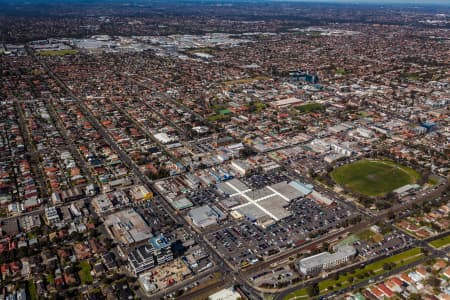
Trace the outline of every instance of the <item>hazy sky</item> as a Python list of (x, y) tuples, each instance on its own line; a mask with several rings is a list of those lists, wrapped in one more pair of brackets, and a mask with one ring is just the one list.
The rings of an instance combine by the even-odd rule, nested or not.
[(449, 8), (450, 6), (450, 0), (270, 0), (273, 1), (280, 1), (301, 2), (327, 2), (331, 3), (333, 2), (340, 3), (368, 3), (389, 4), (401, 3), (410, 4), (448, 4)]
[[(379, 4), (383, 5), (394, 4), (418, 4), (416, 5), (437, 4), (447, 6), (447, 4), (450, 9), (450, 0), (197, 0), (204, 3), (211, 2), (238, 2), (240, 1), (245, 2), (249, 1), (250, 2), (310, 2), (315, 3), (319, 2), (336, 3), (369, 4)], [(0, 3), (14, 4), (21, 3), (53, 3), (57, 4), (59, 2), (72, 3), (76, 2), (89, 3), (89, 0), (0, 0)], [(150, 3), (155, 0), (96, 0), (92, 2), (98, 3), (104, 1), (104, 2), (127, 3), (137, 2), (144, 3)], [(171, 2), (184, 1), (195, 2), (195, 0), (165, 0)], [(163, 0), (157, 0), (157, 2), (161, 2)]]

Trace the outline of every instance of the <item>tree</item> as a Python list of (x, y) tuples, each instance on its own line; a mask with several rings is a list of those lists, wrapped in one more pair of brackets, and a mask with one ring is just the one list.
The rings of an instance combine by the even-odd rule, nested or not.
[(421, 300), (422, 298), (420, 294), (416, 294), (417, 293), (413, 294), (410, 294), (409, 297), (410, 300)]
[(313, 297), (319, 295), (320, 291), (318, 283), (315, 283), (307, 287), (307, 290), (308, 296)]
[(324, 242), (322, 245), (322, 250), (324, 251), (328, 251), (330, 245), (328, 244), (330, 243)]
[(336, 281), (338, 281), (340, 276), (339, 277), (339, 273), (335, 273), (334, 275), (333, 273), (332, 279)]
[(441, 283), (441, 280), (438, 278), (433, 276), (431, 277), (427, 280), (427, 283), (433, 287), (439, 287)]
[(243, 146), (245, 147), (238, 151), (240, 152), (239, 153), (240, 157), (245, 158), (255, 155), (256, 153), (253, 149), (247, 146)]

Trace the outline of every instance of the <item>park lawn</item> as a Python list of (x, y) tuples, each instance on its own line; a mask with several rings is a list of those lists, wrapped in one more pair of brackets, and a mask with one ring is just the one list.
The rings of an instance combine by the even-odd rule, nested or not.
[(420, 178), (420, 174), (414, 170), (408, 167), (399, 165), (391, 161), (383, 160), (370, 160), (366, 159), (342, 166), (332, 171), (331, 176), (335, 182), (342, 186), (349, 188), (351, 191), (368, 196), (382, 196), (396, 189), (405, 185), (414, 183)]
[(335, 72), (335, 74), (340, 75), (345, 75), (349, 73), (343, 68), (337, 68)]
[(287, 296), (286, 295), (285, 300), (290, 299), (292, 299), (298, 297), (303, 297), (307, 298), (308, 296), (308, 294), (306, 288), (305, 288), (298, 290), (291, 293)]
[(420, 75), (418, 74), (408, 74), (407, 77), (408, 80), (413, 81), (417, 81), (421, 79)]
[[(354, 271), (353, 274), (347, 273), (340, 275), (338, 279), (334, 279), (330, 278), (320, 282), (319, 285), (320, 295), (326, 294), (338, 289), (342, 289), (373, 277), (389, 272), (382, 267), (388, 263), (394, 265), (392, 269), (396, 269), (418, 260), (424, 256), (421, 248), (414, 248), (393, 256), (374, 262)], [(307, 295), (307, 288), (302, 289), (294, 292), (285, 297), (285, 300), (292, 299), (301, 295)], [(335, 286), (339, 284), (339, 287)]]
[(325, 110), (325, 108), (322, 104), (314, 102), (309, 103), (298, 106), (296, 106), (295, 109), (301, 112), (306, 112), (304, 113), (313, 112), (321, 111)]
[(430, 245), (435, 248), (440, 248), (445, 247), (450, 245), (450, 235), (447, 235), (447, 236), (435, 240), (430, 242), (429, 245)]
[(90, 284), (93, 282), (93, 278), (90, 272), (92, 270), (88, 261), (81, 261), (78, 266), (81, 270), (78, 273), (82, 284)]
[(369, 242), (371, 241), (377, 243), (383, 240), (383, 235), (375, 232), (370, 229), (366, 229), (356, 234), (360, 240), (369, 241)]
[(227, 120), (231, 117), (228, 115), (219, 114), (217, 115), (212, 115), (207, 117), (208, 121), (213, 122), (225, 120)]
[(78, 52), (78, 50), (74, 49), (67, 49), (65, 50), (48, 50), (40, 51), (39, 50), (38, 55), (43, 56), (60, 56), (77, 54)]

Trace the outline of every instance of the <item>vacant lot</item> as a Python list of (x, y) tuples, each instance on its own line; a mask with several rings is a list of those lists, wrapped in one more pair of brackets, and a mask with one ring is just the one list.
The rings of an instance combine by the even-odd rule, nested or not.
[(414, 170), (408, 167), (397, 164), (391, 161), (383, 160), (362, 160), (338, 168), (332, 171), (331, 175), (334, 181), (340, 185), (345, 187), (356, 193), (371, 196), (382, 196), (402, 186), (416, 182), (421, 176)]

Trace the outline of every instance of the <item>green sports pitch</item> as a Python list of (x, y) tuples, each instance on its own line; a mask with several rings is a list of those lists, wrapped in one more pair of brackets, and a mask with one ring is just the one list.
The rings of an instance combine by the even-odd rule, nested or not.
[(396, 189), (405, 185), (415, 183), (420, 178), (420, 174), (414, 170), (408, 167), (400, 165), (388, 160), (373, 160), (365, 159), (342, 166), (332, 171), (331, 176), (336, 183), (356, 193), (368, 196), (382, 196)]

